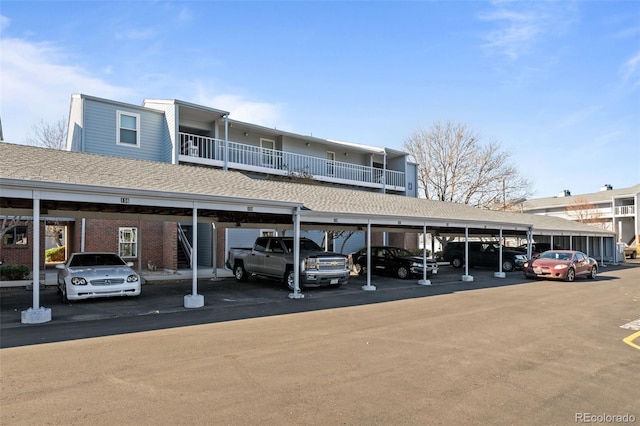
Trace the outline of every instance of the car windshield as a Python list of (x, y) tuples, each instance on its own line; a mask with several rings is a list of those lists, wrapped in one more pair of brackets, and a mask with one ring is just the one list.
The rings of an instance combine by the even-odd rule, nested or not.
[[(300, 249), (310, 251), (324, 251), (320, 246), (313, 241), (309, 239), (300, 239)], [(293, 244), (293, 239), (282, 240), (285, 246), (288, 252), (292, 252)]]
[(570, 260), (571, 258), (571, 254), (569, 253), (560, 252), (552, 251), (547, 251), (542, 254), (539, 258), (544, 259), (566, 260)]
[(105, 253), (92, 253), (87, 254), (77, 254), (73, 256), (70, 262), (69, 266), (74, 267), (106, 266), (121, 266), (127, 264), (119, 256), (115, 254)]
[(405, 249), (401, 248), (400, 248), (391, 247), (387, 249), (395, 256), (398, 257), (402, 257), (413, 256), (413, 254), (409, 251)]

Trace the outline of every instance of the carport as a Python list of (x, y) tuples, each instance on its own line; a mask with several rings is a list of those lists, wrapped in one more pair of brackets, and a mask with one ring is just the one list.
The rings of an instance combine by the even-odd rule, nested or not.
[[(469, 237), (476, 236), (516, 236), (530, 238), (546, 232), (576, 236), (600, 236), (601, 247), (605, 238), (610, 238), (612, 247), (614, 232), (600, 231), (587, 225), (545, 216), (482, 210), (465, 205), (326, 186), (252, 178), (238, 172), (192, 166), (176, 165), (2, 143), (0, 149), (6, 165), (0, 173), (0, 216), (27, 215), (38, 224), (41, 217), (88, 217), (108, 219), (125, 218), (141, 220), (182, 221), (191, 219), (194, 226), (198, 223), (214, 223), (217, 227), (276, 225), (284, 229), (292, 229), (297, 248), (301, 229), (335, 229), (366, 230), (369, 248), (372, 229), (383, 232), (406, 232)], [(22, 313), (22, 323), (38, 323), (51, 321), (51, 309), (39, 306), (39, 285), (33, 285), (33, 306)], [(203, 307), (204, 299), (197, 290), (197, 239), (191, 254), (193, 268), (192, 293), (184, 297), (184, 306), (188, 308)], [(40, 272), (39, 227), (34, 226), (33, 276), (38, 277)], [(288, 296), (293, 299), (302, 298), (297, 267), (294, 292)], [(369, 272), (364, 290), (375, 290)], [(466, 268), (462, 281), (473, 281)], [(294, 251), (294, 263), (299, 264), (299, 253)], [(430, 284), (424, 276), (421, 284)], [(503, 276), (499, 270), (495, 277)]]

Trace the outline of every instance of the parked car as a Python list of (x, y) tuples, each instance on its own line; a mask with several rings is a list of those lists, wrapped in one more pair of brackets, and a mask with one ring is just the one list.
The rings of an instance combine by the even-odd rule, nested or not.
[(96, 252), (87, 252), (85, 253), (73, 253), (69, 258), (66, 263), (57, 265), (58, 273), (58, 291), (61, 295), (64, 302), (92, 298), (118, 296), (138, 296), (141, 292), (141, 280), (137, 273), (132, 269), (133, 263), (124, 261), (121, 257), (114, 253)]
[[(406, 249), (389, 246), (371, 246), (371, 261), (372, 273), (381, 274), (394, 275), (399, 278), (404, 279), (414, 276), (424, 276), (423, 263), (423, 257), (414, 254)], [(367, 260), (367, 247), (364, 247), (351, 254), (353, 265), (353, 269), (360, 275), (366, 274)], [(426, 266), (428, 276), (438, 273), (438, 265), (436, 261), (432, 259), (427, 259)]]
[[(531, 257), (536, 258), (542, 253), (549, 250), (564, 250), (561, 246), (554, 244), (553, 248), (551, 247), (551, 243), (531, 243)], [(527, 244), (523, 244), (514, 248), (515, 250), (520, 251), (526, 254), (527, 252)]]
[[(499, 267), (499, 261), (500, 243), (495, 241), (484, 242), (474, 241), (468, 242), (469, 260), (469, 266), (495, 267)], [(445, 245), (443, 252), (443, 257), (445, 261), (450, 263), (454, 268), (461, 268), (465, 263), (465, 242), (451, 242)], [(516, 269), (521, 269), (523, 264), (526, 260), (526, 255), (519, 251), (502, 246), (502, 270), (505, 272), (510, 272)]]
[(638, 256), (638, 252), (640, 248), (640, 246), (639, 246), (635, 244), (630, 246), (626, 245), (623, 249), (625, 258), (628, 257), (632, 259), (634, 259)]
[[(226, 266), (233, 270), (236, 281), (245, 281), (251, 276), (282, 279), (289, 289), (294, 290), (294, 278), (293, 247), (294, 241), (292, 237), (258, 237), (252, 248), (233, 248), (229, 251)], [(300, 238), (300, 254), (299, 283), (300, 287), (317, 287), (321, 286), (338, 287), (348, 282), (350, 272), (348, 268), (348, 257), (342, 254), (326, 252), (312, 240), (307, 238)]]
[(579, 251), (563, 250), (551, 250), (543, 253), (536, 259), (525, 262), (523, 269), (524, 275), (528, 278), (545, 278), (563, 280), (571, 282), (577, 277), (583, 276), (592, 279), (596, 278), (598, 270), (598, 265), (596, 260)]

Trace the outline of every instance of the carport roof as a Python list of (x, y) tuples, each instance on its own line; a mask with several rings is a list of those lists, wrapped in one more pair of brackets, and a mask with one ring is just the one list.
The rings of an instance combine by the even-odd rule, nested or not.
[[(524, 231), (533, 226), (535, 235), (540, 233), (603, 236), (613, 236), (611, 232), (580, 223), (548, 216), (484, 210), (467, 205), (327, 186), (251, 178), (239, 172), (194, 166), (178, 165), (110, 156), (63, 151), (0, 142), (0, 154), (4, 162), (0, 172), (0, 199), (2, 208), (29, 208), (8, 196), (2, 187), (15, 182), (37, 189), (51, 184), (72, 191), (95, 190), (127, 195), (154, 194), (156, 199), (192, 200), (201, 203), (223, 201), (234, 214), (225, 213), (223, 208), (209, 215), (221, 222), (243, 222), (292, 224), (291, 217), (283, 213), (300, 207), (301, 222), (309, 224), (362, 225), (369, 223), (391, 227), (419, 227), (423, 224), (444, 232), (459, 232), (467, 226), (477, 231), (488, 233), (499, 229)], [(139, 207), (136, 211), (130, 210), (135, 206), (126, 206), (130, 212), (189, 216), (191, 211), (186, 204), (182, 209), (162, 210)], [(249, 204), (263, 206), (265, 216), (246, 215)], [(56, 204), (62, 208), (82, 210), (87, 209), (77, 201), (69, 200), (69, 205)], [(123, 212), (123, 206), (111, 206), (114, 212)], [(268, 207), (274, 207), (281, 217), (269, 212)]]

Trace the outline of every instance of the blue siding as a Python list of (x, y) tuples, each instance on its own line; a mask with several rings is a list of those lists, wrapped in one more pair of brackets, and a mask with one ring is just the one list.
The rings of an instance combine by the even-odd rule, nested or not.
[[(84, 126), (85, 137), (84, 152), (145, 160), (166, 162), (166, 145), (170, 144), (167, 137), (166, 124), (163, 113), (156, 111), (152, 111), (133, 106), (129, 108), (121, 104), (113, 104), (85, 99)], [(118, 111), (140, 115), (140, 147), (130, 147), (116, 144), (118, 127), (117, 115)]]

